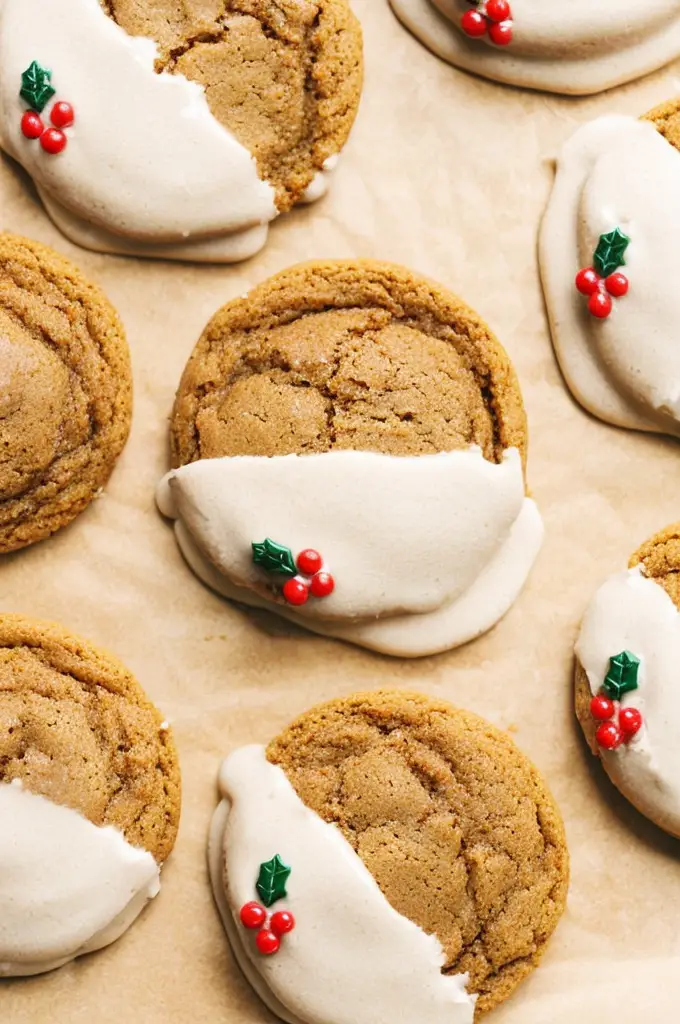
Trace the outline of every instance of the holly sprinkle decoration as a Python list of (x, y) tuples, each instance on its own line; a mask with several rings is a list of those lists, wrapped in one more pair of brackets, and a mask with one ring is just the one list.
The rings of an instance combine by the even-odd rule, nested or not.
[(283, 863), (278, 853), (270, 861), (261, 863), (256, 888), (265, 906), (256, 901), (248, 902), (241, 907), (240, 919), (245, 928), (257, 931), (255, 943), (259, 952), (265, 956), (273, 955), (279, 951), (283, 936), (294, 930), (296, 921), (292, 913), (287, 910), (280, 910), (269, 915), (267, 909), (287, 895), (285, 886), (292, 869)]
[(51, 126), (46, 126), (41, 114), (56, 92), (51, 83), (52, 72), (35, 61), (22, 73), (22, 86), (19, 94), (31, 108), (23, 113), (21, 124), (21, 132), (30, 141), (39, 140), (43, 150), (50, 155), (57, 155), (65, 150), (68, 140), (64, 130), (75, 123), (75, 113), (71, 104), (61, 101), (54, 104), (50, 113)]
[(315, 549), (305, 549), (295, 558), (291, 549), (268, 538), (262, 542), (253, 542), (252, 546), (254, 563), (270, 573), (288, 577), (281, 587), (282, 596), (288, 604), (300, 607), (308, 602), (310, 595), (319, 598), (329, 597), (336, 587), (333, 576), (325, 570), (322, 556)]
[(593, 697), (590, 704), (590, 711), (593, 718), (600, 723), (596, 732), (596, 739), (599, 746), (607, 750), (615, 750), (625, 743), (629, 743), (639, 732), (643, 725), (643, 717), (639, 710), (633, 707), (621, 707), (620, 700), (626, 693), (635, 691), (639, 687), (638, 678), (640, 659), (629, 651), (624, 651), (610, 659), (610, 667), (603, 684), (601, 692)]
[(578, 291), (589, 298), (588, 307), (591, 314), (597, 318), (604, 319), (610, 315), (613, 307), (612, 298), (619, 298), (625, 296), (630, 288), (628, 278), (617, 269), (625, 264), (624, 254), (631, 240), (617, 227), (611, 231), (600, 236), (593, 258), (593, 266), (581, 269), (576, 276), (575, 284)]
[(461, 19), (461, 27), (464, 33), (472, 38), (479, 38), (487, 34), (494, 45), (505, 46), (511, 43), (513, 34), (511, 9), (508, 0), (467, 0), (476, 7), (465, 12)]

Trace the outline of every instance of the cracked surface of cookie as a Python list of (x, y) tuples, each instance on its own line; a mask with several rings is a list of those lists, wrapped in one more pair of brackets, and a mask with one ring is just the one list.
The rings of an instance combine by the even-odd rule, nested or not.
[(87, 281), (71, 263), (43, 245), (3, 233), (0, 240), (0, 553), (17, 549), (46, 537), (67, 524), (94, 499), (107, 480), (127, 438), (131, 419), (132, 387), (130, 363), (123, 328), (113, 307), (97, 287)]
[(506, 735), (474, 715), (422, 695), (384, 691), (341, 698), (308, 711), (269, 744), (266, 758), (283, 770), (301, 800), (325, 821), (336, 825), (376, 881), (386, 899), (396, 911), (439, 939), (446, 955), (445, 973), (469, 973), (468, 991), (478, 994), (478, 1016), (503, 1001), (537, 964), (564, 909), (568, 882), (568, 857), (560, 814), (539, 773)]
[(471, 309), (444, 288), (393, 265), (369, 261), (305, 263), (281, 273), (219, 311), (207, 327), (188, 364), (178, 391), (172, 426), (173, 464), (177, 467), (201, 458), (241, 455), (278, 455), (326, 452), (333, 449), (376, 451), (395, 455), (417, 455), (480, 446), (486, 459), (499, 462), (503, 451), (515, 446), (526, 459), (526, 421), (517, 379), (506, 354), (485, 323)]

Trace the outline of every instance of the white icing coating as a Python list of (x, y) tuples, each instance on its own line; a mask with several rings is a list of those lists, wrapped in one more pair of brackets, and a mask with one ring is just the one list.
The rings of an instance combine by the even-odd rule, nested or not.
[[(200, 460), (168, 474), (159, 487), (157, 498), (161, 512), (175, 520), (176, 538), (189, 564), (205, 582), (230, 598), (270, 609), (314, 631), (344, 639), (391, 654), (418, 656), (445, 650), (482, 633), (504, 615), (523, 586), (542, 542), (542, 524), (534, 503), (525, 497), (520, 454), (512, 448), (498, 465), (484, 459), (479, 448), (427, 456), (397, 457), (370, 452), (336, 451), (307, 456), (243, 457)], [(251, 543), (267, 537), (289, 547), (295, 555), (309, 546), (319, 551), (337, 583), (333, 595), (296, 609), (270, 600), (270, 578), (253, 564)]]
[(612, 575), (597, 591), (585, 615), (575, 649), (576, 656), (586, 672), (593, 695), (600, 691), (612, 657), (627, 649), (641, 659), (638, 675), (639, 689), (624, 694), (621, 705), (637, 708), (642, 714), (645, 725), (632, 742), (612, 751), (601, 750), (604, 767), (617, 787), (640, 811), (669, 832), (680, 836), (680, 686), (678, 680), (678, 665), (680, 661), (680, 615), (669, 595), (654, 581), (643, 576), (640, 567)]
[[(607, 116), (582, 126), (567, 142), (559, 158), (555, 183), (540, 234), (540, 261), (555, 350), (567, 382), (575, 397), (593, 414), (616, 425), (680, 435), (680, 298), (677, 286), (680, 263), (677, 241), (680, 231), (680, 155), (650, 123), (623, 116)], [(627, 296), (614, 300), (612, 314), (604, 321), (590, 315), (586, 300), (573, 286), (577, 270), (591, 265), (599, 236), (617, 226), (631, 238), (622, 269), (631, 283)]]
[(474, 8), (464, 0), (390, 0), (396, 14), (404, 24), (434, 52), (452, 64), (501, 82), (553, 92), (577, 95), (595, 93), (637, 78), (661, 67), (680, 56), (680, 0), (618, 0), (614, 9), (609, 3), (595, 3), (585, 0), (510, 0), (513, 24), (513, 42), (505, 47), (494, 46), (486, 37), (472, 40), (461, 31), (460, 22), (463, 12)]
[(158, 865), (149, 852), (131, 846), (114, 827), (97, 827), (75, 811), (30, 792), (17, 783), (0, 783), (0, 976), (33, 975), (55, 969), (78, 956), (97, 950), (119, 939), (160, 889)]
[[(238, 962), (258, 994), (274, 1013), (290, 1024), (414, 1024), (417, 1020), (435, 1024), (473, 1024), (475, 998), (466, 993), (467, 976), (440, 973), (446, 958), (440, 942), (389, 906), (373, 877), (341, 833), (302, 803), (282, 770), (267, 761), (263, 747), (253, 746), (239, 749), (223, 763), (219, 779), (223, 801), (215, 814), (209, 847), (209, 866), (215, 897)], [(256, 951), (253, 932), (245, 931), (239, 920), (239, 908), (256, 897), (255, 884), (260, 863), (270, 860), (276, 852), (293, 869), (286, 884), (287, 897), (271, 909), (289, 908), (296, 920), (295, 930), (284, 937), (279, 953), (265, 958)]]
[[(254, 156), (211, 114), (203, 88), (180, 75), (154, 72), (157, 47), (150, 39), (129, 36), (106, 15), (97, 0), (4, 0), (0, 6), (0, 143), (33, 177), (50, 216), (65, 234), (81, 245), (103, 251), (199, 260), (231, 261), (251, 256), (265, 244), (269, 222), (278, 216), (273, 186), (259, 178)], [(58, 98), (74, 105), (76, 124), (67, 130), (68, 146), (58, 157), (46, 156), (38, 142), (25, 139), (19, 125), (26, 105), (19, 95), (22, 73), (34, 60), (51, 69)], [(326, 174), (322, 172), (310, 188), (310, 201), (324, 193)], [(47, 121), (51, 103), (42, 117)]]

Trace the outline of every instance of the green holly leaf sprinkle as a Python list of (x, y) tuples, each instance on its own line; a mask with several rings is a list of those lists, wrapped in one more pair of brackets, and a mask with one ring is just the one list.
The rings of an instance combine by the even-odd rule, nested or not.
[(51, 84), (52, 71), (33, 61), (29, 67), (22, 73), (22, 87), (19, 94), (28, 104), (30, 108), (38, 113), (42, 112), (49, 101), (57, 92)]
[(297, 574), (297, 570), (294, 557), (291, 549), (268, 538), (261, 543), (252, 543), (253, 554), (253, 562), (268, 572), (280, 574), (293, 577)]
[(281, 899), (286, 897), (286, 883), (291, 873), (292, 869), (284, 864), (280, 857), (277, 853), (272, 860), (261, 864), (256, 887), (264, 905), (268, 908)]
[(638, 689), (638, 675), (640, 664), (640, 659), (632, 653), (626, 650), (611, 658), (609, 670), (604, 681), (603, 687), (607, 695), (614, 700), (620, 700), (625, 693)]
[(618, 226), (608, 233), (601, 235), (593, 259), (594, 267), (602, 277), (606, 277), (625, 264), (624, 254), (630, 242), (630, 238), (621, 231)]

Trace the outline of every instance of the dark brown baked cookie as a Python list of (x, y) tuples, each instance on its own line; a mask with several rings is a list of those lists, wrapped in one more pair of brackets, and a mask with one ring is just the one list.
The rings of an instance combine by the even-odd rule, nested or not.
[(0, 784), (19, 780), (25, 789), (76, 810), (96, 826), (111, 825), (120, 830), (131, 845), (146, 849), (160, 864), (168, 857), (175, 843), (180, 813), (180, 775), (178, 761), (170, 730), (132, 675), (115, 658), (54, 625), (11, 615), (0, 615)]
[(479, 445), (487, 459), (499, 462), (503, 451), (516, 446), (526, 459), (527, 437), (526, 420), (517, 378), (503, 348), (480, 317), (446, 289), (399, 266), (371, 261), (327, 261), (301, 264), (272, 277), (243, 298), (230, 302), (214, 316), (198, 343), (184, 373), (177, 396), (172, 425), (173, 466), (177, 467), (202, 458), (242, 455), (278, 455), (323, 452), (334, 449), (370, 450), (397, 455), (427, 454)]
[(284, 212), (301, 199), (314, 176), (328, 158), (338, 153), (346, 141), (358, 109), (363, 77), (361, 29), (346, 0), (181, 0), (100, 0), (104, 9), (128, 34), (152, 37), (160, 47), (158, 70), (179, 73), (205, 87), (207, 99), (213, 113), (256, 158), (260, 175), (276, 188), (278, 209)]
[(304, 714), (268, 746), (267, 758), (283, 769), (302, 800), (326, 821), (336, 824), (368, 868), (393, 908), (439, 938), (447, 955), (446, 972), (470, 974), (469, 991), (479, 993), (478, 1016), (502, 1002), (537, 964), (565, 906), (568, 882), (568, 855), (560, 813), (538, 772), (506, 734), (472, 714), (418, 694), (385, 692), (360, 694), (326, 703)]
[(128, 351), (122, 326), (114, 309), (97, 287), (85, 280), (71, 263), (43, 245), (8, 234), (0, 234), (0, 554), (40, 541), (70, 522), (94, 499), (107, 480), (127, 438), (131, 419), (132, 385)]

